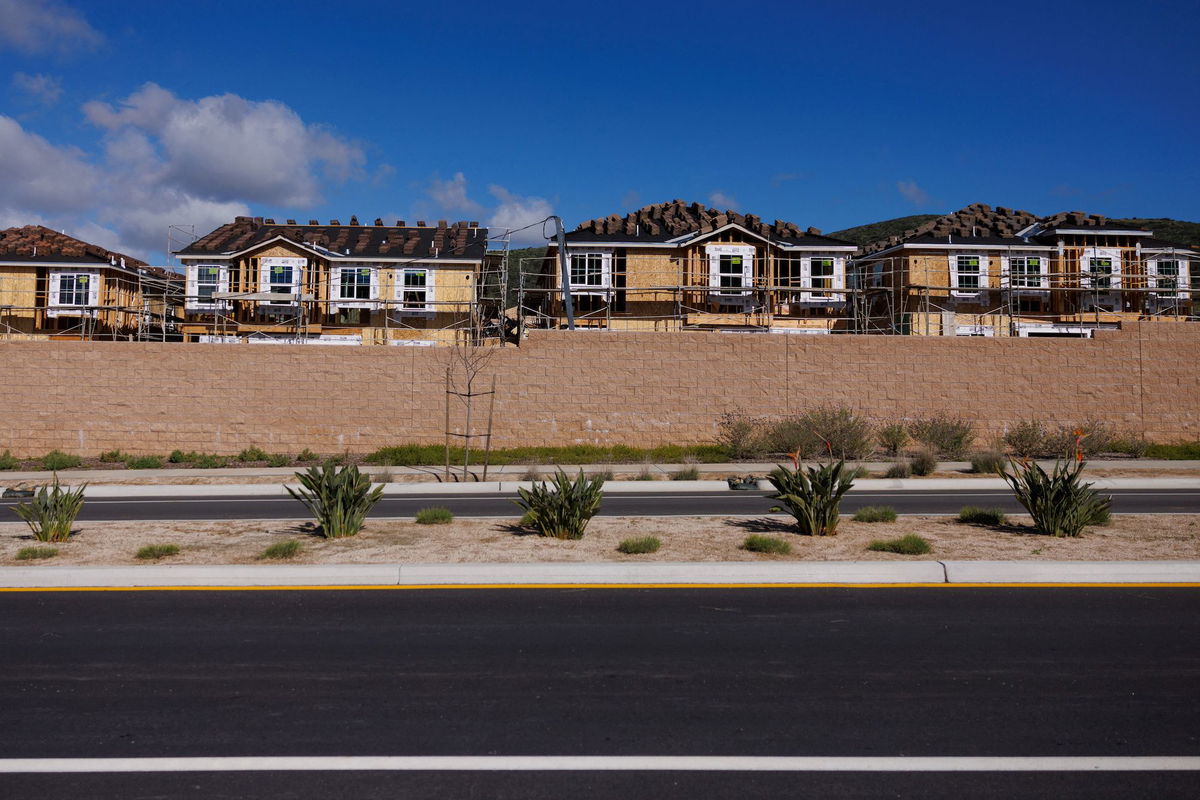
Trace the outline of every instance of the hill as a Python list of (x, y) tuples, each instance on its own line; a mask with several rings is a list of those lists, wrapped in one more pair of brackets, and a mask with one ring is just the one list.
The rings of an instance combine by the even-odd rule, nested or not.
[(907, 230), (913, 229), (927, 222), (937, 219), (944, 215), (936, 214), (923, 214), (892, 219), (854, 227), (826, 234), (831, 237), (848, 241), (859, 245), (863, 245), (882, 240), (894, 235), (901, 235)]
[(1113, 222), (1151, 230), (1156, 238), (1168, 241), (1176, 244), (1188, 246), (1200, 246), (1200, 223), (1183, 221), (1166, 218), (1128, 218), (1110, 220)]

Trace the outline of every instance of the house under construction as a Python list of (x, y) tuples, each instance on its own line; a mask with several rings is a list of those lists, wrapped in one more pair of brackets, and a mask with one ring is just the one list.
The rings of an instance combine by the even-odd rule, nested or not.
[(1026, 212), (977, 204), (863, 248), (780, 220), (768, 225), (758, 217), (676, 201), (585, 222), (564, 237), (570, 305), (568, 309), (556, 247), (522, 265), (517, 309), (524, 327), (642, 330), (760, 331), (790, 334), (848, 333), (981, 336), (1084, 336), (1134, 320), (1185, 321), (1195, 319), (1194, 294), (1200, 293), (1200, 251), (1154, 238), (1153, 232), (1112, 223), (1103, 217), (1073, 211), (1042, 218)]
[(178, 325), (182, 321), (183, 277), (170, 271), (150, 266), (130, 256), (107, 250), (37, 224), (0, 230), (0, 340), (49, 339), (178, 340)]

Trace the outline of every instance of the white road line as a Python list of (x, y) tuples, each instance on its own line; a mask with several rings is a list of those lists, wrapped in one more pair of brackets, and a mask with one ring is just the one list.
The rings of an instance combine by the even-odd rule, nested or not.
[(129, 773), (152, 772), (337, 771), (691, 771), (714, 772), (739, 771), (768, 772), (1077, 772), (1200, 771), (1200, 757), (1174, 756), (1114, 757), (1097, 756), (1053, 757), (778, 757), (756, 756), (337, 756), (329, 757), (185, 757), (163, 758), (56, 758), (0, 759), (0, 773)]

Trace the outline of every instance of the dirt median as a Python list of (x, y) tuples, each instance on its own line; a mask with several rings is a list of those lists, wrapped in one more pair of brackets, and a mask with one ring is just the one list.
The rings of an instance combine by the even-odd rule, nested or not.
[[(533, 562), (750, 561), (765, 559), (787, 561), (952, 559), (958, 560), (1200, 560), (1200, 515), (1115, 515), (1110, 526), (1090, 528), (1078, 539), (1058, 539), (1034, 533), (1027, 516), (1013, 515), (1005, 526), (964, 525), (949, 516), (901, 516), (896, 522), (867, 524), (844, 520), (835, 537), (798, 536), (785, 517), (599, 517), (592, 521), (583, 540), (567, 541), (543, 538), (517, 528), (515, 519), (458, 519), (447, 525), (421, 525), (405, 520), (370, 521), (358, 536), (328, 541), (317, 535), (311, 524), (292, 521), (150, 522), (79, 522), (69, 542), (50, 545), (59, 549), (57, 557), (33, 561), (16, 561), (18, 549), (37, 545), (24, 523), (0, 523), (0, 563), (7, 565), (249, 564), (254, 563), (332, 564), (462, 562), (529, 563)], [(903, 556), (866, 550), (871, 540), (896, 538), (913, 532), (927, 538), (933, 550), (925, 556)], [(739, 548), (751, 532), (782, 536), (793, 546), (788, 556), (763, 556)], [(655, 554), (627, 556), (615, 549), (625, 537), (656, 536), (663, 544)], [(303, 543), (299, 555), (286, 561), (259, 561), (263, 549), (291, 538)], [(141, 561), (133, 557), (139, 548), (153, 544), (177, 544), (180, 554), (155, 561)]]

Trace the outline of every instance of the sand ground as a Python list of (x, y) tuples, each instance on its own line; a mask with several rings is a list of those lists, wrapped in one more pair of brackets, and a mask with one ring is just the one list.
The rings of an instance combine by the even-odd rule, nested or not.
[[(904, 515), (893, 523), (859, 523), (844, 519), (835, 537), (809, 537), (796, 534), (787, 517), (599, 517), (591, 521), (583, 540), (565, 541), (543, 538), (515, 527), (516, 519), (457, 519), (446, 525), (419, 525), (409, 519), (370, 520), (358, 536), (333, 540), (322, 539), (310, 524), (290, 521), (150, 522), (78, 522), (70, 541), (53, 545), (60, 553), (52, 559), (17, 562), (17, 550), (36, 544), (23, 522), (0, 522), (0, 565), (260, 564), (259, 555), (271, 544), (294, 538), (303, 544), (300, 554), (286, 563), (318, 564), (458, 562), (573, 562), (813, 560), (909, 560), (914, 559), (991, 560), (1200, 560), (1200, 515), (1114, 515), (1111, 526), (1090, 528), (1078, 539), (1057, 539), (1034, 533), (1027, 516), (1012, 516), (1007, 525), (990, 527), (958, 523), (953, 517)], [(931, 543), (932, 553), (914, 557), (867, 551), (870, 540), (894, 538), (909, 533), (918, 533)], [(793, 547), (788, 556), (762, 556), (739, 547), (750, 532), (783, 536)], [(622, 538), (655, 535), (663, 544), (656, 554), (629, 556), (615, 550)], [(181, 552), (157, 562), (139, 561), (133, 556), (140, 547), (151, 544), (177, 544)]]

